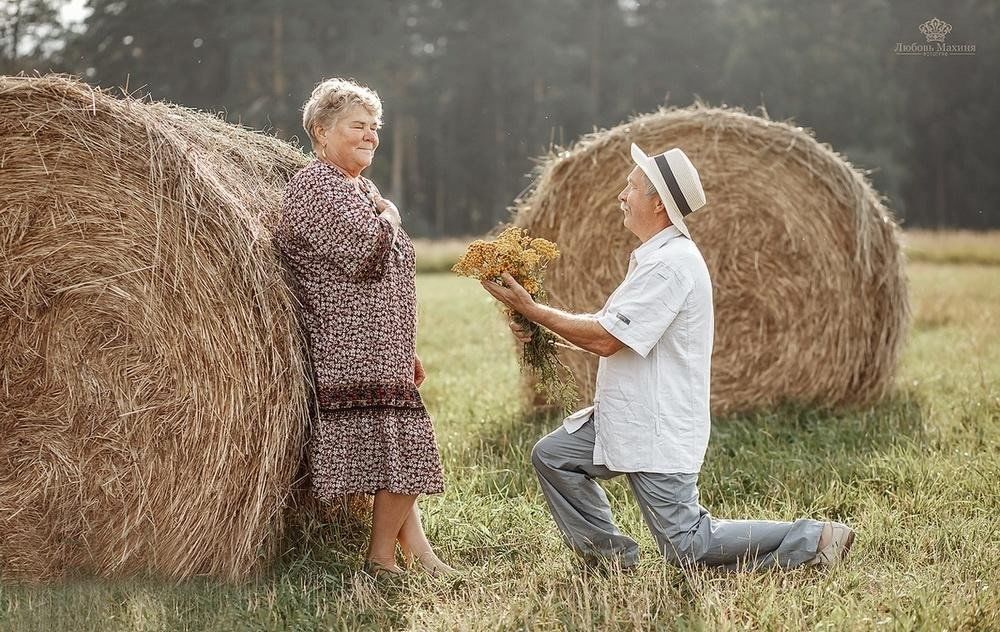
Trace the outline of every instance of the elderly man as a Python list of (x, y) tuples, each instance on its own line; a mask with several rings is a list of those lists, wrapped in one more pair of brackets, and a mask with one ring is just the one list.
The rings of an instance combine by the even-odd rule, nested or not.
[[(643, 243), (631, 254), (627, 275), (597, 314), (573, 314), (536, 303), (510, 275), (503, 275), (504, 284), (482, 283), (496, 299), (580, 348), (600, 356), (593, 405), (566, 417), (561, 427), (537, 442), (531, 457), (552, 515), (567, 544), (588, 563), (632, 567), (638, 562), (638, 545), (615, 526), (606, 495), (594, 480), (626, 475), (646, 522), (666, 560), (679, 565), (699, 564), (744, 569), (838, 563), (848, 552), (855, 534), (843, 524), (800, 519), (792, 522), (718, 520), (699, 504), (697, 482), (710, 434), (710, 367), (714, 323), (711, 279), (706, 265), (683, 220), (707, 201), (697, 171), (683, 151), (676, 148), (650, 158), (633, 143), (631, 150), (635, 166), (618, 196), (625, 226)], [(521, 342), (528, 341), (527, 333), (512, 322), (510, 327)]]

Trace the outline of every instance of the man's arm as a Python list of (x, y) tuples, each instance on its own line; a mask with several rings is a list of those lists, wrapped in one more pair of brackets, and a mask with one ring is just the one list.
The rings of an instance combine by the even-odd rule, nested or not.
[(530, 320), (545, 327), (579, 348), (607, 358), (623, 348), (624, 344), (607, 331), (596, 319), (588, 315), (576, 315), (554, 308), (533, 302), (533, 307), (523, 315)]
[[(523, 343), (530, 342), (531, 338), (529, 331), (523, 328), (512, 318), (508, 324), (513, 333), (518, 340)], [(571, 342), (549, 330), (549, 332), (555, 340), (555, 346), (576, 351), (585, 351)], [(592, 314), (580, 314), (581, 317), (593, 318)]]
[(551, 307), (536, 303), (527, 292), (508, 273), (503, 273), (504, 286), (488, 281), (482, 282), (483, 287), (493, 296), (515, 311), (584, 350), (605, 357), (612, 355), (623, 348), (624, 344), (607, 331), (596, 319), (589, 315), (576, 315)]

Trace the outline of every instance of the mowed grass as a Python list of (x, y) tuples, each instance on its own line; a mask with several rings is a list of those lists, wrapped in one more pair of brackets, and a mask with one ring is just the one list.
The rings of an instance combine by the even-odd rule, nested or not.
[(419, 273), (441, 273), (448, 272), (466, 250), (469, 243), (476, 238), (455, 238), (439, 240), (418, 239), (414, 240), (417, 263), (417, 269)]
[[(1000, 230), (985, 231), (912, 229), (903, 232), (904, 250), (909, 261), (917, 263), (943, 263), (1000, 265)], [(418, 271), (426, 273), (447, 272), (464, 252), (473, 237), (441, 240), (416, 239), (415, 243)]]
[(1000, 230), (984, 231), (967, 231), (906, 230), (903, 241), (905, 250), (910, 261), (936, 263), (969, 263), (989, 265), (1000, 265)]
[(430, 374), (422, 392), (435, 419), (447, 477), (447, 493), (422, 500), (426, 528), (442, 557), (465, 571), (459, 579), (441, 582), (418, 574), (397, 582), (375, 581), (359, 573), (367, 527), (363, 520), (344, 518), (330, 524), (312, 524), (294, 534), (284, 555), (265, 576), (239, 586), (201, 580), (172, 585), (154, 580), (82, 581), (51, 587), (3, 587), (0, 597), (0, 628), (13, 630), (253, 630), (374, 629), (455, 630), (592, 630), (672, 629), (685, 630), (799, 629), (979, 630), (1000, 628), (1000, 550), (997, 517), (1000, 506), (1000, 267), (911, 263), (914, 323), (894, 397), (870, 409), (838, 414), (791, 409), (715, 420), (709, 454), (701, 479), (702, 502), (718, 517), (790, 520), (800, 516), (847, 521), (859, 531), (848, 564), (831, 570), (802, 569), (735, 575), (706, 570), (686, 574), (661, 562), (626, 486), (619, 480), (606, 485), (621, 528), (642, 543), (644, 559), (636, 574), (600, 577), (581, 575), (551, 522), (529, 464), (531, 445), (560, 422), (555, 415), (534, 413), (525, 406), (512, 341), (496, 307), (475, 282), (444, 274), (419, 275), (420, 319), (419, 350)]

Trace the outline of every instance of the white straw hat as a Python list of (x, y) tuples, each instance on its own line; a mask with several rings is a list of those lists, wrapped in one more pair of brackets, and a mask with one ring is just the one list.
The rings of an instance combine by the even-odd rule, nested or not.
[(684, 221), (685, 217), (704, 206), (706, 202), (705, 194), (697, 171), (685, 153), (679, 147), (651, 157), (646, 155), (634, 142), (631, 146), (631, 155), (634, 161), (643, 171), (652, 183), (663, 202), (671, 222), (686, 236), (690, 239), (690, 233)]

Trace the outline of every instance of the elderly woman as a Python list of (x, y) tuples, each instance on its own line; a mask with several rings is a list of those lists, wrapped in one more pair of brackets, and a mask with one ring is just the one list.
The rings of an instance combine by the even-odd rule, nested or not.
[(354, 493), (374, 494), (372, 533), (365, 567), (371, 574), (404, 572), (396, 563), (397, 541), (407, 563), (437, 574), (453, 570), (437, 558), (424, 534), (416, 501), (419, 494), (443, 492), (442, 470), (432, 424), (417, 389), (426, 375), (415, 352), (416, 312), (414, 248), (401, 223), (399, 212), (361, 172), (371, 165), (377, 146), (382, 107), (376, 92), (344, 79), (328, 79), (317, 86), (304, 106), (303, 123), (318, 158), (293, 175), (286, 189), (274, 239), (296, 283), (314, 371), (319, 416), (314, 425), (308, 451), (314, 495), (323, 502)]

